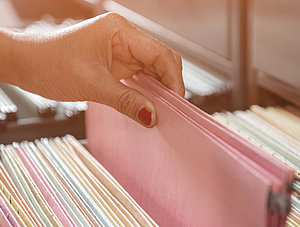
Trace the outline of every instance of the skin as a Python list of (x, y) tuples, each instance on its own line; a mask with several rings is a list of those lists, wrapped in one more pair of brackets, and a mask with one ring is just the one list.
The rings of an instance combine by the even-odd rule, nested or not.
[(12, 84), (50, 99), (61, 101), (77, 101), (86, 100), (101, 103), (112, 107), (138, 122), (143, 124), (138, 117), (138, 112), (145, 107), (152, 112), (152, 120), (150, 125), (143, 125), (149, 127), (153, 127), (157, 121), (154, 106), (147, 98), (137, 91), (122, 84), (119, 80), (128, 78), (139, 72), (143, 72), (159, 80), (166, 86), (182, 96), (184, 95), (184, 86), (182, 78), (182, 64), (180, 56), (162, 43), (138, 29), (121, 16), (114, 13), (107, 13), (58, 31), (44, 34), (23, 34), (0, 28), (0, 81)]

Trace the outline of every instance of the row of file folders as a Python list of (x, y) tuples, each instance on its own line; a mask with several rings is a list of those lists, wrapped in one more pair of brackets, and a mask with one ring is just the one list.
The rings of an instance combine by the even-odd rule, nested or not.
[[(28, 92), (17, 87), (3, 84), (3, 85), (10, 93), (16, 99), (24, 105), (26, 103), (27, 106), (33, 108), (38, 114), (32, 114), (38, 117), (47, 118), (51, 118), (58, 114), (63, 114), (68, 118), (72, 118), (78, 116), (79, 114), (87, 109), (87, 102), (59, 102), (52, 100), (47, 99), (38, 95)], [(8, 122), (18, 121), (18, 110), (19, 110), (18, 106), (7, 93), (0, 86), (0, 123), (4, 124)], [(24, 116), (19, 116), (19, 117), (24, 118)], [(30, 116), (25, 116), (26, 117)]]
[(73, 136), (68, 135), (62, 138), (46, 139), (46, 138), (30, 142), (14, 143), (11, 145), (1, 146), (0, 185), (0, 226), (104, 226), (156, 226), (155, 222), (151, 219), (120, 185), (89, 153)]
[[(225, 112), (208, 115), (145, 75), (137, 75), (123, 82), (127, 85), (137, 89), (150, 99), (155, 105), (158, 117), (158, 125), (152, 129), (146, 129), (111, 108), (91, 102), (86, 115), (87, 150), (71, 135), (60, 138), (45, 138), (29, 142), (13, 143), (9, 145), (1, 145), (0, 180), (0, 226), (194, 226), (256, 226), (300, 226), (300, 185), (299, 181), (300, 161), (300, 110), (294, 106), (264, 108), (254, 105), (248, 111)], [(230, 84), (218, 79), (188, 62), (184, 61), (184, 78), (187, 90), (186, 98), (192, 100), (192, 96), (203, 97), (213, 94), (226, 93), (230, 91)], [(38, 107), (40, 115), (46, 117), (51, 116), (59, 103), (24, 92), (24, 96), (28, 97)], [(7, 96), (0, 91), (0, 119), (13, 122), (15, 108)], [(68, 20), (58, 26), (40, 21), (26, 28), (23, 32), (31, 32), (55, 30), (74, 24), (75, 21)], [(75, 108), (81, 111), (86, 109), (86, 104), (79, 103)], [(64, 109), (74, 109), (70, 102)]]
[(189, 226), (300, 226), (300, 183), (297, 181), (300, 169), (300, 110), (292, 106), (263, 108), (255, 105), (246, 111), (216, 113), (210, 116), (203, 112), (147, 76), (138, 75), (124, 82), (129, 86), (137, 89), (154, 102), (159, 119), (157, 126), (152, 129), (146, 129), (109, 107), (90, 102), (86, 118), (89, 153), (73, 136), (68, 135), (61, 138), (45, 138), (30, 142), (26, 141), (9, 145), (1, 145), (0, 182), (0, 213), (2, 226)]
[(138, 90), (154, 103), (158, 118), (158, 124), (152, 129), (146, 129), (109, 107), (94, 103), (90, 103), (86, 115), (86, 132), (89, 150), (134, 198), (153, 219), (160, 226), (243, 226), (247, 227), (272, 226), (300, 226), (300, 185), (299, 181), (300, 159), (300, 110), (294, 106), (278, 107), (266, 107), (252, 106), (250, 110), (243, 111), (216, 113), (212, 115), (207, 114), (180, 97), (149, 76), (139, 74), (123, 82), (128, 86)]
[[(233, 113), (228, 112), (222, 113), (215, 113), (213, 116), (220, 122), (263, 150), (290, 166), (294, 169), (297, 180), (300, 172), (300, 109), (292, 106), (280, 107), (270, 107), (264, 108), (257, 106), (252, 106), (248, 111), (237, 111)], [(295, 181), (293, 185), (291, 199), (291, 209), (288, 217), (285, 225), (295, 227), (300, 225), (300, 181)]]

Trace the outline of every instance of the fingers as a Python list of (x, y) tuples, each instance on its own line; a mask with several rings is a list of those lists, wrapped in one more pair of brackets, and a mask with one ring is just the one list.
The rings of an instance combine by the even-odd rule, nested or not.
[(138, 30), (133, 27), (134, 32), (129, 33), (128, 40), (130, 50), (132, 54), (136, 59), (144, 64), (147, 70), (151, 71), (157, 74), (163, 84), (177, 93), (182, 96), (184, 96), (184, 85), (182, 77), (182, 66), (181, 57), (166, 46), (157, 40)]
[(101, 82), (101, 88), (97, 89), (97, 90), (101, 89), (103, 91), (99, 95), (99, 100), (95, 96), (94, 101), (103, 103), (110, 106), (114, 108), (118, 111), (126, 115), (144, 126), (150, 128), (156, 125), (156, 116), (154, 107), (152, 103), (144, 96), (136, 90), (128, 87), (123, 84), (113, 77), (108, 71), (104, 69), (104, 73), (107, 75), (103, 75), (103, 79)]
[(156, 123), (156, 119), (154, 107), (152, 103), (149, 100), (136, 90), (128, 87), (124, 85), (119, 82), (116, 82), (120, 84), (117, 85), (118, 89), (114, 91), (113, 90), (111, 95), (112, 95), (114, 99), (112, 103), (112, 105), (115, 109), (124, 114), (135, 120), (146, 127), (153, 127)]
[[(115, 13), (111, 13), (106, 16), (108, 19), (110, 25), (114, 24), (109, 28), (114, 27), (116, 32), (112, 33), (113, 37), (113, 53), (115, 58), (127, 63), (133, 60), (143, 65), (142, 70), (144, 72), (158, 78), (163, 84), (183, 97), (185, 92), (182, 76), (182, 65), (180, 56), (165, 45), (147, 34), (139, 30), (125, 19), (125, 18)], [(120, 78), (124, 75), (128, 75), (128, 70), (122, 70), (122, 74), (120, 77), (120, 67), (114, 69), (119, 73), (112, 72)]]

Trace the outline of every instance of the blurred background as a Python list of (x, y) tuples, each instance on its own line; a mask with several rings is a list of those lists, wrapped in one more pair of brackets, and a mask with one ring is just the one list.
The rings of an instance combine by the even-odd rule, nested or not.
[[(113, 1), (106, 0), (0, 0), (0, 26), (20, 29), (19, 32), (43, 32), (51, 30), (60, 29), (86, 19), (108, 11), (120, 13), (141, 29), (154, 36), (178, 52), (183, 58), (183, 73), (186, 90), (185, 98), (195, 105), (210, 114), (217, 112), (245, 110), (254, 104), (265, 107), (276, 105), (285, 107), (299, 115), (300, 94), (300, 2), (293, 0), (120, 0)], [(70, 103), (47, 100), (39, 96), (28, 93), (16, 87), (5, 84), (0, 84), (0, 143), (9, 143), (13, 141), (30, 140), (41, 137), (62, 136), (68, 133), (75, 135), (79, 139), (85, 139), (84, 124), (84, 112), (87, 108), (87, 104), (83, 102)]]

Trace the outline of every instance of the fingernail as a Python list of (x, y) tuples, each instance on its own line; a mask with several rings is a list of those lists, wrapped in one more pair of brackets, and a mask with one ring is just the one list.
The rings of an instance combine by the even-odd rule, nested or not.
[(145, 125), (149, 126), (151, 124), (152, 118), (152, 112), (148, 109), (145, 107), (141, 109), (138, 113), (138, 119)]

